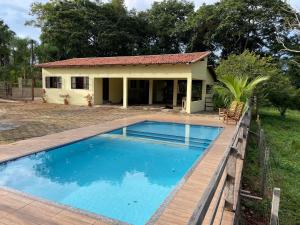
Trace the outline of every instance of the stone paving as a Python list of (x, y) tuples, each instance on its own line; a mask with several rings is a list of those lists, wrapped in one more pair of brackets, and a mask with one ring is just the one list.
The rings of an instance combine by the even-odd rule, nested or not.
[[(70, 106), (50, 104), (45, 104), (38, 102), (27, 102), (29, 103), (21, 102), (0, 102), (0, 128), (5, 126), (5, 129), (0, 129), (0, 144), (5, 144), (17, 141), (59, 132), (72, 129), (101, 123), (107, 121), (129, 117), (131, 116), (149, 113), (145, 110), (137, 109), (129, 109), (125, 110), (120, 108), (119, 106), (109, 107), (91, 107)], [(8, 125), (12, 126), (12, 129), (6, 129)]]

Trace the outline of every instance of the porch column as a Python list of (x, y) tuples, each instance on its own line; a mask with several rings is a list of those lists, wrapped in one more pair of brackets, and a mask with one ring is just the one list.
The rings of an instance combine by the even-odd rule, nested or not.
[(186, 111), (187, 113), (191, 113), (191, 104), (192, 98), (191, 100), (192, 96), (192, 77), (188, 77), (187, 80), (187, 87), (186, 102)]
[(127, 77), (123, 77), (123, 108), (127, 108), (128, 104), (128, 79)]
[(177, 99), (178, 85), (178, 80), (176, 79), (174, 79), (173, 84), (173, 105), (174, 107), (177, 106)]
[(153, 81), (151, 78), (149, 81), (149, 105), (152, 105), (153, 103)]

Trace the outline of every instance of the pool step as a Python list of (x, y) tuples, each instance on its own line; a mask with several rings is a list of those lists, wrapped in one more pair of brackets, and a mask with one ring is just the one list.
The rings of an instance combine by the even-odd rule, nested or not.
[[(154, 136), (158, 136), (161, 137), (159, 136), (169, 137), (171, 139), (185, 140), (185, 137), (183, 136), (167, 134), (158, 133), (148, 132), (141, 131), (137, 130), (128, 129), (125, 131), (136, 132), (142, 134)], [(189, 137), (189, 140), (198, 142), (210, 144), (212, 140), (208, 139), (199, 138)]]
[(173, 141), (161, 139), (155, 138), (151, 138), (143, 136), (137, 135), (130, 135), (124, 136), (123, 134), (111, 133), (107, 133), (109, 134), (104, 134), (100, 136), (111, 138), (115, 138), (127, 140), (136, 141), (141, 140), (149, 142), (156, 142), (162, 144), (175, 145), (179, 146), (183, 146), (191, 148), (194, 148), (198, 150), (206, 150), (207, 148), (207, 146), (205, 146), (193, 145), (189, 143), (185, 143)]
[(206, 139), (201, 139), (193, 138), (185, 139), (185, 137), (184, 137), (173, 135), (158, 134), (149, 132), (143, 132), (130, 130), (126, 129), (128, 130), (126, 132), (127, 136), (132, 136), (157, 140), (165, 141), (169, 142), (173, 142), (182, 144), (186, 144), (192, 147), (201, 148), (207, 148), (209, 145), (210, 143), (211, 142)]

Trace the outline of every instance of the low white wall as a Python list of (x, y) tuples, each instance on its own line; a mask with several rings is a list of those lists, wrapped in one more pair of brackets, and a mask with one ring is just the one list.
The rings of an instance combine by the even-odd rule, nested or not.
[(191, 113), (195, 113), (197, 112), (204, 111), (205, 109), (205, 104), (204, 100), (201, 100), (197, 101), (192, 101), (191, 104)]

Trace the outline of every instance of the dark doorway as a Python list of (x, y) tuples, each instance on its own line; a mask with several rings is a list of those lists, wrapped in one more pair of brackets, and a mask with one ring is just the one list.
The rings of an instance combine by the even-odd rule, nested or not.
[(186, 97), (187, 89), (187, 80), (179, 80), (178, 83), (178, 89), (177, 102), (181, 104), (183, 99), (184, 98)]
[(129, 80), (129, 87), (128, 100), (128, 104), (133, 105), (141, 105), (148, 104), (149, 102), (149, 81), (147, 80)]
[(173, 104), (173, 80), (154, 80), (154, 99), (153, 97), (154, 103), (160, 104), (171, 105)]
[(103, 78), (103, 102), (106, 103), (109, 101), (109, 78)]

